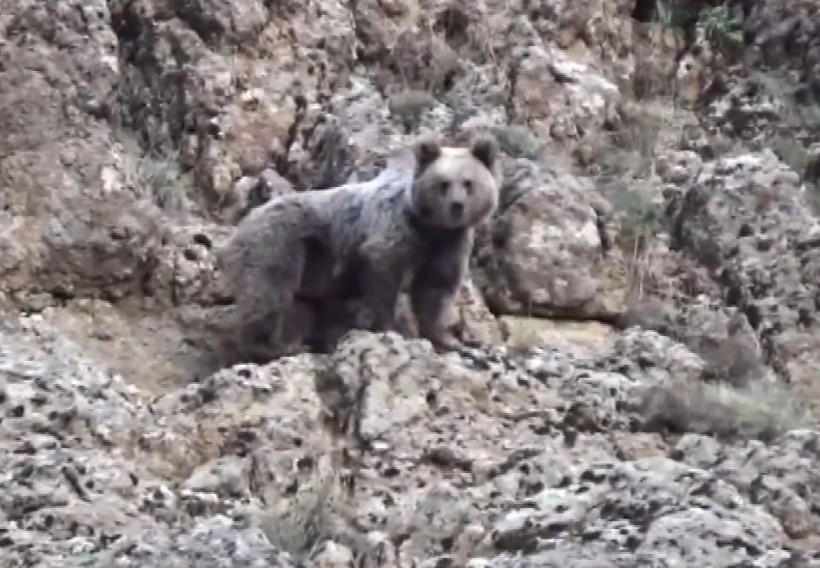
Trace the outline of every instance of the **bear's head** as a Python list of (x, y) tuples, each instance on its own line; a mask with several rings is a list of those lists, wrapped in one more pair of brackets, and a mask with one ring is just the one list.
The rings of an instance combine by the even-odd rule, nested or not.
[(442, 147), (437, 141), (430, 138), (423, 139), (414, 146), (415, 164), (414, 178), (410, 197), (412, 209), (422, 224), (431, 227), (449, 229), (474, 227), (484, 222), (497, 209), (499, 190), (498, 144), (495, 138), (487, 134), (480, 134), (474, 138), (469, 147)]

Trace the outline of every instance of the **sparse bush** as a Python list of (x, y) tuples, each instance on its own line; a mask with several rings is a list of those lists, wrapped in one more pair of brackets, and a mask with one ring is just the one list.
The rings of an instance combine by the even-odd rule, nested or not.
[(699, 30), (707, 41), (717, 43), (728, 39), (735, 42), (740, 42), (743, 38), (743, 29), (742, 22), (735, 17), (728, 3), (712, 5), (707, 1), (698, 2), (675, 0), (656, 0), (654, 7), (654, 20), (666, 27), (680, 29), (687, 31)]
[(630, 280), (633, 286), (642, 287), (643, 275), (647, 270), (645, 253), (649, 250), (652, 239), (660, 228), (660, 219), (650, 195), (653, 189), (651, 174), (654, 165), (650, 156), (637, 151), (619, 150), (612, 147), (610, 156), (601, 160), (602, 173), (596, 180), (597, 185), (602, 194), (612, 206), (619, 228), (614, 240), (630, 263)]
[(673, 0), (657, 0), (655, 3), (656, 20), (664, 26), (669, 28), (684, 29), (694, 24), (697, 20), (697, 14), (691, 10), (686, 10), (681, 7)]
[(612, 205), (614, 216), (619, 222), (618, 232), (614, 239), (629, 263), (630, 295), (633, 301), (641, 301), (646, 285), (653, 285), (653, 276), (657, 271), (657, 261), (652, 254), (654, 237), (663, 229), (663, 216), (657, 204), (663, 200), (660, 190), (662, 183), (658, 173), (657, 156), (682, 147), (686, 141), (687, 129), (697, 124), (697, 119), (691, 111), (678, 108), (670, 99), (656, 99), (638, 104), (623, 104), (608, 118), (605, 132), (597, 139), (589, 138), (590, 152), (589, 165), (582, 173), (594, 177), (600, 194)]
[(791, 137), (779, 134), (776, 134), (771, 141), (772, 149), (779, 158), (797, 173), (803, 176), (809, 161), (809, 154), (807, 149), (803, 144)]
[(155, 205), (170, 215), (174, 215), (184, 212), (189, 203), (188, 183), (179, 162), (179, 151), (163, 155), (152, 154), (143, 149), (133, 134), (124, 130), (116, 130), (115, 134), (125, 163), (131, 166), (125, 170), (130, 171), (131, 177), (129, 181), (140, 196), (150, 197)]
[(443, 10), (426, 10), (415, 0), (401, 4), (406, 7), (401, 18), (394, 18), (395, 26), (392, 33), (386, 36), (384, 45), (371, 47), (374, 56), (386, 71), (396, 76), (404, 87), (428, 91), (439, 97), (451, 89), (463, 69), (463, 60), (469, 60), (476, 64), (495, 63), (495, 52), (486, 13), (468, 1), (460, 0), (449, 2)]
[(652, 330), (678, 341), (681, 340), (677, 327), (672, 320), (671, 314), (673, 313), (670, 306), (666, 304), (658, 298), (653, 297), (643, 298), (637, 298), (631, 294), (627, 299), (627, 303), (624, 311), (617, 321), (617, 327), (624, 329), (634, 326), (647, 330)]
[(759, 439), (765, 441), (770, 441), (786, 431), (804, 426), (808, 420), (807, 410), (786, 388), (776, 384), (757, 382), (739, 389), (723, 383), (686, 382), (653, 387), (644, 393), (639, 404), (646, 430), (679, 433), (691, 432), (725, 438)]
[(345, 484), (337, 457), (333, 455), (326, 455), (321, 457), (313, 468), (308, 479), (301, 485), (293, 496), (271, 495), (271, 509), (259, 521), (260, 528), (272, 544), (290, 553), (297, 559), (304, 559), (323, 538), (334, 535), (334, 513), (343, 512), (348, 504), (349, 491)]
[(619, 212), (621, 220), (621, 231), (618, 237), (619, 244), (627, 251), (636, 256), (646, 250), (649, 241), (660, 228), (660, 222), (655, 206), (646, 196), (639, 192), (627, 190), (616, 194), (612, 200), (613, 207)]
[(396, 42), (389, 47), (385, 63), (386, 67), (397, 74), (403, 86), (410, 89), (417, 89), (439, 94), (448, 90), (461, 67), (458, 53), (441, 37), (432, 28), (429, 22), (421, 21), (414, 25), (397, 30)]
[(769, 145), (779, 158), (801, 176), (812, 190), (809, 195), (814, 211), (820, 211), (820, 197), (816, 189), (816, 179), (811, 170), (812, 159), (811, 145), (820, 133), (820, 98), (808, 91), (803, 84), (793, 76), (782, 72), (768, 70), (752, 72), (748, 78), (745, 90), (746, 95), (755, 99), (766, 99), (777, 108), (777, 114), (771, 125)]
[(509, 126), (497, 127), (493, 131), (503, 151), (511, 156), (516, 157), (528, 158), (534, 160), (538, 160), (542, 155), (545, 147), (543, 142), (528, 128), (520, 125), (507, 125)]
[(805, 85), (793, 76), (782, 72), (769, 70), (751, 72), (747, 82), (747, 94), (755, 96), (759, 98), (768, 97), (780, 107), (778, 113), (783, 123), (812, 131), (820, 130), (820, 98), (805, 89)]
[(817, 103), (813, 104), (809, 104), (799, 108), (798, 111), (803, 120), (804, 126), (810, 129), (815, 130), (820, 129), (820, 104)]
[(147, 156), (143, 156), (138, 163), (137, 172), (139, 183), (150, 189), (154, 203), (164, 211), (170, 214), (177, 214), (184, 210), (187, 198), (184, 178), (175, 159), (171, 156), (163, 159), (157, 159)]
[[(662, 126), (675, 126), (659, 111), (659, 107), (647, 104), (625, 104), (620, 106), (607, 123), (600, 139), (592, 141), (592, 162), (598, 170), (599, 181), (613, 181), (647, 177), (651, 175), (660, 139)], [(672, 101), (663, 101), (664, 106)]]
[(401, 120), (407, 131), (411, 131), (418, 127), (424, 112), (432, 107), (435, 103), (435, 99), (430, 92), (422, 90), (412, 89), (406, 89), (396, 93), (390, 97), (388, 106), (391, 113)]

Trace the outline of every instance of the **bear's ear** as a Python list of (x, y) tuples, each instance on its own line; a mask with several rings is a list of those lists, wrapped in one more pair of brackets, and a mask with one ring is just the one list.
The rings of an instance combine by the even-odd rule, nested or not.
[(414, 151), (416, 162), (416, 170), (417, 174), (422, 172), (432, 163), (440, 157), (441, 153), (441, 147), (438, 141), (430, 137), (425, 137), (417, 142), (414, 147)]
[(498, 143), (495, 137), (489, 134), (480, 134), (475, 137), (472, 143), (470, 151), (473, 156), (485, 166), (488, 170), (492, 171), (495, 165), (499, 152), (499, 148)]

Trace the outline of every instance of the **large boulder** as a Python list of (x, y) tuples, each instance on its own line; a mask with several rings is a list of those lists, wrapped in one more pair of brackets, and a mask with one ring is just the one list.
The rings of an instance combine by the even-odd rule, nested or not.
[(133, 292), (152, 268), (153, 254), (161, 241), (148, 188), (135, 183), (136, 157), (126, 153), (110, 126), (121, 72), (118, 56), (119, 40), (111, 26), (111, 15), (106, 2), (75, 2), (41, 3), (16, 0), (4, 7), (4, 14), (15, 14), (14, 19), (3, 17), (0, 38), (0, 128), (4, 132), (0, 146), (0, 225), (0, 273), (3, 289), (9, 293), (42, 292), (63, 296), (101, 295), (113, 300)]
[(608, 206), (589, 179), (576, 177), (559, 169), (552, 169), (524, 158), (505, 161), (501, 205), (489, 231), (483, 235), (476, 257), (477, 272), (481, 279), (481, 287), (494, 313), (500, 313), (613, 321), (624, 309), (628, 284), (626, 267), (622, 253), (611, 245), (612, 237), (605, 221)]

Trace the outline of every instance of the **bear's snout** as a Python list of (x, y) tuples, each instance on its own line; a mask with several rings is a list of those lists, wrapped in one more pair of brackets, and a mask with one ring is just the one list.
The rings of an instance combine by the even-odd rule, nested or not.
[(460, 202), (455, 202), (450, 204), (450, 213), (453, 218), (461, 218), (464, 212), (464, 203)]

